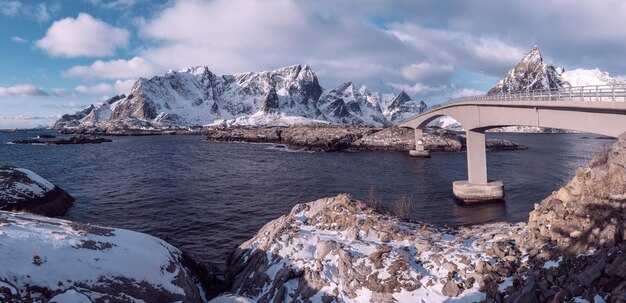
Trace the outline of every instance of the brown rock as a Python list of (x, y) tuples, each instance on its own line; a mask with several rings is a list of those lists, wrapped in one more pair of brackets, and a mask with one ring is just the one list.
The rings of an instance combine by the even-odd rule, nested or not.
[(442, 294), (449, 297), (455, 297), (459, 296), (462, 292), (462, 290), (456, 283), (456, 282), (450, 280), (446, 282), (442, 288)]

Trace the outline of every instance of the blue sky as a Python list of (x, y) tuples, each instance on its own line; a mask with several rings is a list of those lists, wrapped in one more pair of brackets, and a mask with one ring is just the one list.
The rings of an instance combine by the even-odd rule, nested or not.
[(194, 65), (206, 65), (217, 74), (267, 70), (297, 64), (309, 64), (317, 74), (323, 87), (331, 89), (346, 81), (364, 84), (374, 91), (389, 93), (405, 90), (416, 99), (422, 99), (431, 104), (453, 97), (481, 93), (489, 89), (535, 44), (539, 45), (547, 62), (570, 69), (579, 68), (598, 68), (620, 78), (626, 76), (626, 62), (623, 58), (626, 42), (623, 20), (626, 15), (626, 2), (614, 0), (590, 1), (523, 1), (479, 0), (475, 1), (361, 0), (184, 0), (170, 1), (124, 0), (12, 1), (0, 0), (0, 128), (25, 127), (52, 123), (60, 114), (70, 113), (114, 95), (129, 92), (134, 79), (162, 74), (169, 70)]

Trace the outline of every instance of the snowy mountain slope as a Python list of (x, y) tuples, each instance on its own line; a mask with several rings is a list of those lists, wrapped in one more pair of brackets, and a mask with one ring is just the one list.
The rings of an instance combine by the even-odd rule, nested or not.
[(545, 64), (539, 49), (536, 45), (531, 51), (526, 54), (524, 58), (517, 64), (515, 68), (511, 69), (502, 80), (486, 94), (491, 95), (503, 93), (545, 89), (558, 89), (567, 85), (560, 75), (560, 70), (557, 70), (554, 66)]
[(411, 99), (403, 90), (402, 92), (390, 100), (383, 113), (388, 120), (394, 123), (402, 121), (418, 114), (420, 114), (426, 110), (427, 106), (422, 100), (419, 104), (411, 100)]
[(332, 90), (324, 93), (315, 74), (309, 66), (297, 65), (270, 71), (217, 76), (205, 66), (192, 67), (177, 71), (170, 71), (162, 76), (157, 76), (150, 79), (140, 78), (134, 84), (128, 96), (121, 95), (98, 106), (91, 106), (73, 115), (65, 115), (55, 123), (55, 127), (84, 127), (88, 128), (135, 127), (144, 128), (154, 126), (183, 126), (217, 124), (257, 125), (298, 124), (318, 122), (349, 124), (387, 125), (419, 112), (426, 104), (416, 104), (406, 93), (400, 93), (400, 99), (393, 96), (395, 102), (383, 103), (380, 94), (371, 92), (364, 87), (357, 91), (351, 82), (347, 82)]
[(352, 82), (347, 82), (332, 90), (322, 95), (317, 103), (318, 107), (328, 121), (340, 124), (350, 124), (354, 125), (358, 124), (379, 125), (389, 124), (379, 105), (380, 95), (376, 93), (372, 94), (364, 85), (357, 91), (354, 87)]
[(570, 71), (565, 71), (561, 74), (562, 78), (572, 86), (606, 85), (626, 85), (626, 81), (617, 79), (611, 76), (607, 73), (596, 68), (594, 69), (577, 69)]

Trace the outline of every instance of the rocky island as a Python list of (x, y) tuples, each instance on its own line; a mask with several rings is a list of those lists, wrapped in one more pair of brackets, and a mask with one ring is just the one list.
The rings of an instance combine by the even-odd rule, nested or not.
[(54, 137), (52, 138), (48, 137), (46, 138), (39, 136), (39, 139), (27, 139), (12, 141), (11, 144), (27, 144), (50, 145), (59, 145), (82, 144), (97, 144), (109, 142), (112, 142), (112, 140), (106, 138), (91, 136), (78, 135), (65, 138), (58, 138)]
[[(209, 141), (225, 141), (267, 143), (282, 144), (291, 149), (328, 152), (337, 151), (408, 151), (415, 147), (414, 130), (395, 127), (380, 128), (324, 125), (304, 125), (288, 127), (211, 127), (204, 131)], [(443, 129), (429, 128), (425, 135), (425, 145), (429, 150), (437, 152), (459, 152), (465, 150), (465, 138), (454, 132)], [(526, 149), (523, 145), (508, 140), (496, 139), (488, 139), (486, 148), (491, 151)]]

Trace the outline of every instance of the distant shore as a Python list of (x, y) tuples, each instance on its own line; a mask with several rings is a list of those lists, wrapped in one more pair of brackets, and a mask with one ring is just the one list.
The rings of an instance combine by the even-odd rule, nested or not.
[[(331, 125), (321, 125), (271, 126), (260, 127), (240, 126), (178, 127), (172, 127), (148, 129), (111, 129), (89, 128), (64, 128), (57, 130), (61, 134), (73, 134), (107, 136), (140, 136), (163, 135), (198, 135), (205, 136), (208, 141), (225, 142), (273, 143), (283, 145), (289, 149), (324, 152), (351, 151), (408, 151), (415, 148), (414, 130), (396, 127), (382, 127)], [(465, 137), (457, 132), (439, 128), (429, 128), (425, 130), (424, 140), (425, 148), (433, 152), (461, 152), (465, 150)], [(505, 139), (487, 139), (487, 151), (523, 150), (528, 147)]]
[[(203, 131), (209, 141), (233, 141), (282, 144), (291, 149), (328, 152), (339, 151), (408, 151), (415, 148), (414, 130), (395, 127), (378, 128), (370, 127), (336, 126), (325, 126), (264, 127), (260, 128), (247, 127), (209, 128)], [(424, 140), (425, 148), (434, 152), (460, 152), (465, 150), (465, 138), (457, 133), (444, 129), (432, 128), (426, 130)], [(493, 151), (526, 149), (526, 146), (508, 140), (496, 139), (490, 139), (487, 143), (488, 150)]]

